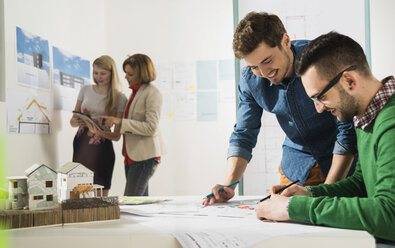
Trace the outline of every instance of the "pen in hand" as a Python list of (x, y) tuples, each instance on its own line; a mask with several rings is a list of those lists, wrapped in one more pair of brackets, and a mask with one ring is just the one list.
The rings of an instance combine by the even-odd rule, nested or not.
[[(285, 186), (286, 187), (281, 188), (274, 193), (277, 194), (281, 192), (287, 188), (299, 182), (299, 180), (297, 180), (293, 182), (292, 183)], [(264, 198), (260, 200), (260, 202), (264, 201), (270, 198), (272, 196), (270, 195), (269, 195)]]
[[(239, 183), (241, 181), (238, 180), (233, 183), (226, 186), (224, 187), (231, 187)], [(208, 198), (212, 197), (215, 195), (212, 193), (210, 194), (209, 194), (205, 197)], [(218, 190), (218, 193), (222, 192), (223, 190), (224, 192), (224, 188), (222, 188)]]

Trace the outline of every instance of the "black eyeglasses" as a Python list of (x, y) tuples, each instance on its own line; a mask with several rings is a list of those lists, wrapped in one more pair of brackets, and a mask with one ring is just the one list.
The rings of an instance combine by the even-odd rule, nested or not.
[(321, 102), (320, 98), (321, 99), (323, 95), (337, 83), (338, 83), (340, 79), (345, 71), (351, 71), (356, 69), (357, 67), (354, 65), (351, 66), (345, 69), (338, 74), (330, 81), (329, 82), (327, 86), (316, 96), (315, 97), (311, 97), (312, 100), (323, 105), (325, 105)]

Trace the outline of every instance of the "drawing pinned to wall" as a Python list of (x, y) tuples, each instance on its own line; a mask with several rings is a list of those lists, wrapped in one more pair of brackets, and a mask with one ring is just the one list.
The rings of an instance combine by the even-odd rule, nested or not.
[[(235, 85), (234, 59), (225, 59), (223, 60), (212, 60), (188, 62), (160, 63), (156, 65), (157, 71), (157, 80), (154, 82), (161, 92), (163, 97), (163, 104), (161, 116), (162, 119), (181, 121), (214, 121), (218, 120), (218, 111), (220, 103), (234, 103), (235, 95)], [(220, 84), (220, 89), (217, 88)]]
[(174, 119), (180, 121), (195, 121), (196, 119), (196, 106), (197, 98), (196, 91), (183, 91), (181, 92), (177, 92), (175, 93), (174, 106)]
[(44, 89), (50, 90), (50, 79), (49, 75), (50, 71), (49, 58), (49, 49), (48, 40), (46, 40), (37, 35), (31, 33), (31, 32), (24, 30), (19, 27), (16, 27), (17, 57), (17, 79), (18, 83), (28, 87)]
[(219, 96), (220, 102), (227, 102), (234, 103), (235, 101), (235, 61), (232, 59), (228, 59), (226, 60), (219, 60), (218, 68), (218, 72)]
[(162, 92), (172, 90), (173, 74), (173, 69), (170, 63), (158, 63), (154, 65), (156, 70), (157, 75), (156, 80), (153, 82), (156, 87)]
[(174, 95), (168, 92), (164, 92), (166, 93), (162, 93), (162, 100), (163, 98), (162, 107), (161, 118), (164, 119), (172, 119), (174, 116), (174, 112), (173, 108), (174, 104)]
[(218, 64), (219, 71), (218, 69), (219, 73), (218, 74), (219, 80), (234, 80), (235, 78), (234, 60), (230, 59), (226, 59), (228, 60), (219, 60), (219, 66)]
[(216, 90), (217, 88), (217, 61), (213, 60), (211, 61), (197, 61), (196, 64), (196, 70), (197, 86), (198, 90)]
[(195, 90), (196, 88), (196, 82), (194, 79), (194, 70), (195, 66), (194, 63), (175, 63), (174, 66), (174, 87), (175, 89), (186, 90)]
[(78, 56), (72, 54), (62, 49), (53, 46), (52, 50), (53, 56), (53, 70), (54, 108), (56, 109), (73, 110), (80, 88), (85, 84), (90, 83), (90, 62)]
[(52, 110), (50, 106), (50, 98), (49, 96), (34, 94), (13, 89), (8, 89), (7, 92), (8, 132), (13, 133), (46, 134), (50, 134), (50, 124), (52, 116)]
[(218, 92), (215, 91), (211, 92), (198, 92), (197, 97), (197, 117), (198, 121), (216, 121), (218, 118), (217, 93)]

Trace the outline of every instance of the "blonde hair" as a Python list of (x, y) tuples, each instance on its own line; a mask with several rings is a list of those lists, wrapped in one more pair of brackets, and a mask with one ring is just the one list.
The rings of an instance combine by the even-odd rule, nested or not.
[(135, 54), (133, 55), (128, 57), (123, 63), (123, 69), (125, 72), (125, 66), (128, 65), (135, 70), (137, 77), (141, 83), (149, 83), (155, 80), (156, 78), (156, 72), (152, 61), (147, 55), (143, 54)]
[[(105, 99), (105, 112), (107, 115), (111, 115), (115, 116), (117, 112), (118, 102), (118, 98), (120, 94), (120, 85), (121, 85), (119, 77), (114, 60), (109, 56), (108, 55), (104, 55), (94, 60), (93, 65), (100, 68), (111, 72), (110, 88), (109, 86), (108, 88), (107, 95)], [(97, 85), (97, 83), (94, 77), (93, 78), (94, 81)]]

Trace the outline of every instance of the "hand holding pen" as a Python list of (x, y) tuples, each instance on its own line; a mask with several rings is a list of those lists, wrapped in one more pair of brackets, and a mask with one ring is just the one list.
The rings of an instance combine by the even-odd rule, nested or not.
[[(284, 190), (293, 185), (299, 182), (299, 180), (297, 180), (295, 181), (290, 184), (286, 185), (286, 186), (279, 189), (274, 192), (275, 194), (279, 194), (280, 193)], [(270, 198), (272, 196), (270, 195), (267, 196), (260, 200), (260, 202), (264, 201)]]
[(234, 190), (231, 188), (230, 187), (237, 185), (240, 181), (238, 180), (226, 186), (222, 185), (218, 185), (218, 184), (213, 188), (213, 192), (216, 191), (221, 195), (219, 196), (221, 197), (217, 198), (214, 193), (208, 194), (204, 199), (203, 203), (202, 203), (204, 206), (211, 205), (216, 202), (224, 202), (230, 199), (234, 196)]

